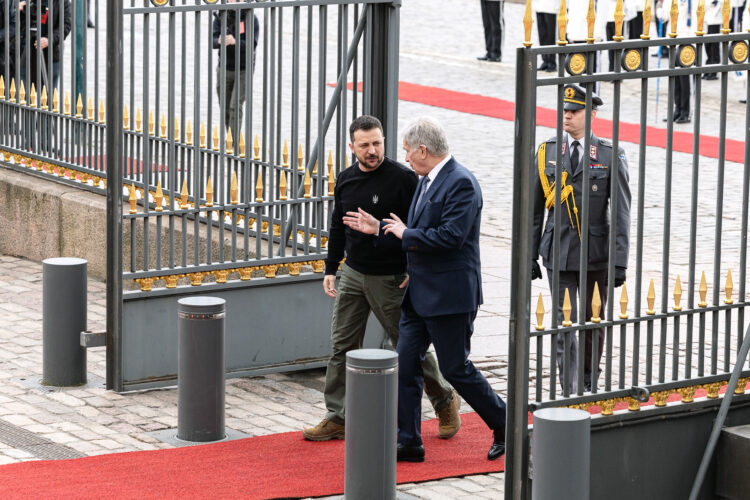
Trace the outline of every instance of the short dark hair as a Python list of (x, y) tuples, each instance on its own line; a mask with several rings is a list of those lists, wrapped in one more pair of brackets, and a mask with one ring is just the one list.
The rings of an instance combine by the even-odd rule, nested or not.
[(368, 131), (377, 128), (383, 133), (383, 128), (381, 123), (379, 119), (373, 116), (369, 115), (362, 115), (351, 122), (349, 129), (350, 137), (350, 141), (354, 142), (354, 134), (357, 130), (361, 130)]

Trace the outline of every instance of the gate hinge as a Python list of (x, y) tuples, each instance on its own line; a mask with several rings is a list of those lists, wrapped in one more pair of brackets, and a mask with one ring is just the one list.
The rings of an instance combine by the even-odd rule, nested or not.
[(106, 330), (93, 332), (89, 331), (84, 331), (80, 332), (80, 345), (86, 348), (106, 346)]

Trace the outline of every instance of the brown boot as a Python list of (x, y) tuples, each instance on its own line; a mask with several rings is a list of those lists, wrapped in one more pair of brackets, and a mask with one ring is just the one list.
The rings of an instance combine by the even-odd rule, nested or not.
[(344, 439), (345, 435), (345, 429), (344, 425), (339, 424), (324, 418), (317, 426), (310, 428), (303, 429), (302, 433), (304, 438), (311, 441), (325, 441), (335, 439)]
[(460, 399), (457, 393), (454, 390), (453, 396), (448, 405), (436, 411), (437, 416), (439, 420), (439, 437), (443, 439), (448, 439), (452, 437), (457, 433), (461, 426), (461, 421), (459, 415)]

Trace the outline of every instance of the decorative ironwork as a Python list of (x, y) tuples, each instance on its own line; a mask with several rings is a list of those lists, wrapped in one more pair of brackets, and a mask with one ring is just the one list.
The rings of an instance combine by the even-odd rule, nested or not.
[(693, 65), (696, 60), (696, 52), (695, 48), (691, 45), (681, 45), (678, 50), (678, 62), (681, 67), (689, 67)]
[(568, 73), (574, 76), (578, 76), (584, 72), (586, 68), (586, 59), (584, 55), (580, 53), (574, 53), (576, 54), (571, 54), (567, 57), (566, 66)]
[(729, 58), (733, 63), (738, 64), (746, 62), (748, 58), (748, 46), (746, 42), (742, 41), (735, 41), (730, 44)]
[(637, 49), (629, 49), (623, 53), (622, 58), (622, 68), (628, 71), (635, 71), (640, 69), (642, 61), (641, 58), (641, 51)]

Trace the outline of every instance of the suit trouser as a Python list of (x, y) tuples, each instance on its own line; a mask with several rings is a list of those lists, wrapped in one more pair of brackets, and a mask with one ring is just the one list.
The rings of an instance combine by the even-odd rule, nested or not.
[(486, 49), (487, 54), (493, 57), (502, 57), (502, 46), (504, 25), (503, 14), (503, 10), (504, 2), (500, 1), (481, 0), (481, 10), (484, 29)]
[(675, 114), (680, 116), (689, 117), (690, 113), (690, 91), (691, 93), (690, 78), (689, 74), (675, 77)]
[(440, 369), (445, 378), (451, 383), (458, 393), (479, 415), (491, 429), (505, 429), (506, 405), (468, 358), (470, 351), (470, 343), (476, 311), (464, 313), (421, 318), (414, 310), (407, 296), (403, 304), (400, 325), (400, 337), (397, 349), (399, 355), (398, 392), (398, 442), (407, 446), (421, 445), (421, 397), (423, 381), (423, 369), (420, 363), (430, 343), (434, 345)]
[[(536, 14), (539, 40), (539, 44), (542, 46), (547, 45), (555, 45), (556, 41), (555, 38), (557, 26), (556, 25), (556, 14), (552, 13), (538, 12)], [(542, 57), (543, 62), (557, 66), (556, 54), (544, 54)]]
[[(346, 352), (362, 348), (368, 318), (371, 310), (385, 330), (392, 345), (397, 346), (399, 338), (399, 322), (401, 314), (401, 303), (404, 290), (398, 287), (405, 280), (406, 274), (386, 275), (380, 276), (362, 274), (343, 263), (333, 314), (331, 339), (333, 352), (327, 366), (324, 398), (327, 410), (326, 418), (342, 424), (345, 418)], [(453, 393), (452, 388), (440, 374), (434, 354), (428, 352), (422, 365), (425, 375), (425, 391), (435, 410), (440, 409), (450, 403)]]
[[(222, 108), (225, 126), (228, 130), (231, 128), (233, 136), (237, 138), (244, 125), (242, 119), (246, 93), (246, 70), (243, 69), (239, 71), (227, 69), (225, 73), (226, 77), (225, 82), (225, 106)], [(216, 72), (216, 87), (217, 95), (221, 100), (221, 89), (222, 85), (221, 78), (222, 65), (218, 65)]]
[(643, 31), (644, 26), (643, 15), (643, 11), (638, 11), (636, 17), (627, 22), (627, 26), (628, 36), (629, 39), (639, 39)]
[[(569, 334), (569, 363), (570, 383), (567, 387), (571, 393), (577, 392), (578, 378), (578, 339), (584, 335), (584, 388), (590, 388), (592, 379), (593, 345), (594, 336), (597, 336), (596, 377), (600, 374), (599, 364), (603, 352), (604, 336), (604, 328), (598, 328), (585, 331), (576, 338), (574, 334)], [(578, 320), (578, 304), (579, 280), (580, 276), (578, 271), (559, 271), (558, 325), (564, 320), (562, 310), (566, 287), (569, 292), (571, 304), (571, 321), (575, 324)], [(594, 284), (598, 282), (602, 305), (600, 313), (601, 320), (606, 319), (605, 315), (607, 298), (606, 276), (607, 270), (591, 270), (587, 272), (586, 287), (586, 321), (589, 321), (592, 315), (592, 309), (591, 305), (593, 294)], [(559, 334), (557, 341), (557, 351), (556, 356), (558, 368), (558, 378), (563, 387), (563, 373), (565, 349), (565, 334)], [(552, 289), (553, 274), (551, 269), (547, 269), (550, 289)]]
[[(716, 43), (710, 43), (705, 45), (706, 57), (706, 64), (718, 64), (720, 61), (720, 45), (717, 41)], [(707, 25), (707, 34), (716, 34), (720, 33), (721, 25), (717, 24), (712, 25)]]

